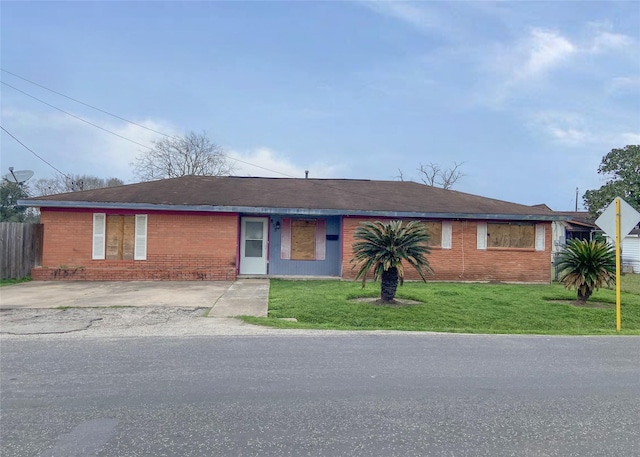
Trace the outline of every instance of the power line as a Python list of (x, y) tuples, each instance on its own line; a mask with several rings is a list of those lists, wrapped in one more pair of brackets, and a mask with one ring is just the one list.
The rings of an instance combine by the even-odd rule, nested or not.
[(173, 136), (156, 130), (141, 124), (127, 119), (112, 113), (64, 94), (49, 88), (43, 85), (16, 74), (0, 67), (0, 71), (4, 72), (20, 79), (58, 95), (108, 115), (131, 124), (166, 137), (173, 138), (177, 138)]
[[(169, 138), (175, 138), (177, 137), (150, 128), (107, 111), (74, 98), (66, 95), (23, 77), (0, 67), (0, 70), (6, 73), (61, 96), (88, 107), (113, 117)], [(13, 86), (3, 81), (0, 81), (7, 86), (23, 94), (66, 114), (71, 116), (88, 124), (118, 136), (126, 140), (150, 149), (150, 148), (106, 129), (90, 122), (76, 115), (67, 112), (48, 103)], [(255, 164), (233, 157), (224, 154), (220, 154), (225, 158), (235, 161), (287, 177), (296, 178), (295, 176), (290, 175)]]
[[(25, 95), (74, 118), (95, 127), (119, 137), (127, 141), (151, 150), (154, 149), (149, 146), (143, 144), (100, 126), (81, 117), (61, 109), (43, 100), (17, 88), (3, 81), (0, 81), (3, 84)], [(240, 159), (224, 154), (219, 154), (222, 156), (230, 160), (236, 161), (248, 165), (287, 177), (295, 178), (295, 176), (290, 175)], [(153, 131), (167, 137), (174, 138), (170, 135), (152, 130)], [(123, 118), (114, 115), (114, 116), (127, 122), (131, 122)], [(132, 124), (139, 125), (134, 123)]]
[(21, 93), (46, 105), (61, 112), (90, 125), (104, 131), (112, 134), (125, 140), (150, 150), (154, 149), (151, 147), (125, 137), (115, 132), (109, 130), (96, 124), (86, 120), (78, 116), (61, 109), (47, 102), (25, 92), (3, 81), (0, 81), (3, 84)]
[[(87, 124), (114, 135), (120, 138), (147, 149), (153, 150), (153, 148), (126, 137), (66, 111), (15, 87), (3, 81), (0, 81), (3, 84), (23, 94), (48, 106), (70, 116)], [(302, 179), (295, 176), (265, 167), (221, 153), (222, 157), (273, 173), (289, 178)], [(371, 197), (371, 195), (340, 189), (335, 186), (328, 185), (326, 182), (310, 181), (317, 185), (341, 190), (358, 196)], [(61, 94), (58, 94), (102, 112), (113, 116), (126, 122), (129, 122), (135, 125), (140, 125), (87, 104)], [(176, 137), (141, 126), (142, 127), (169, 138), (174, 138)], [(374, 196), (377, 200), (395, 204), (399, 202), (383, 199), (378, 196)], [(31, 83), (33, 82), (28, 80), (3, 69), (2, 71), (11, 74)], [(33, 83), (48, 90), (49, 89), (36, 83)], [(55, 90), (51, 92), (57, 93)], [(55, 169), (57, 169), (51, 165)]]
[(17, 142), (30, 152), (39, 159), (48, 165), (66, 178), (71, 179), (68, 175), (61, 171), (45, 159), (36, 153), (31, 149), (28, 147), (12, 134), (8, 131), (1, 125), (0, 124), (0, 128)]

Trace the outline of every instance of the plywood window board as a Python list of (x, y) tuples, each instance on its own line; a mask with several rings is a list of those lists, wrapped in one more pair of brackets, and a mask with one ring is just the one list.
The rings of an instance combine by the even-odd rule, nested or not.
[(316, 220), (291, 220), (291, 260), (315, 260), (316, 246)]
[(132, 260), (134, 256), (135, 228), (135, 216), (131, 215), (108, 215), (106, 222), (106, 260)]
[(487, 243), (488, 247), (516, 248), (531, 249), (535, 248), (535, 226), (531, 224), (488, 223), (487, 226)]

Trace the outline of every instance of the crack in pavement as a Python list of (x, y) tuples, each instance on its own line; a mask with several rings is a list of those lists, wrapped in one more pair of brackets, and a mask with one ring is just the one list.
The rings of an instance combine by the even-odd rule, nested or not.
[(91, 326), (93, 322), (103, 320), (99, 317), (94, 318), (78, 320), (53, 320), (41, 322), (33, 322), (32, 319), (21, 319), (14, 321), (4, 323), (0, 329), (0, 333), (6, 334), (19, 335), (53, 334), (68, 333), (86, 330)]

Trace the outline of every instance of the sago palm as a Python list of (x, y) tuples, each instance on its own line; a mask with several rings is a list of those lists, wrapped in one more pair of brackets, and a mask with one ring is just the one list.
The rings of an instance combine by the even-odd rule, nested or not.
[(586, 302), (594, 291), (605, 285), (611, 285), (615, 283), (615, 252), (612, 246), (604, 242), (573, 239), (568, 242), (559, 255), (557, 266), (560, 272), (559, 280), (569, 289), (577, 288), (577, 301)]
[(356, 279), (362, 279), (363, 288), (368, 275), (372, 270), (374, 282), (381, 278), (381, 300), (385, 302), (393, 302), (399, 282), (404, 283), (404, 272), (403, 261), (414, 268), (425, 282), (427, 274), (433, 273), (426, 256), (431, 252), (427, 244), (430, 238), (428, 231), (424, 224), (416, 221), (409, 222), (405, 225), (400, 221), (391, 221), (387, 223), (377, 222), (363, 222), (355, 231), (354, 237), (357, 241), (353, 245), (354, 257), (350, 260), (354, 267), (359, 266)]

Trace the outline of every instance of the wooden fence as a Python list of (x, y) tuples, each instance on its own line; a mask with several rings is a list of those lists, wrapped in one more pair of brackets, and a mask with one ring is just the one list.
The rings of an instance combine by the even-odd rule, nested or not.
[(41, 264), (42, 260), (43, 228), (43, 224), (35, 224), (12, 222), (0, 222), (0, 279), (11, 279), (22, 278), (30, 275), (33, 267)]

